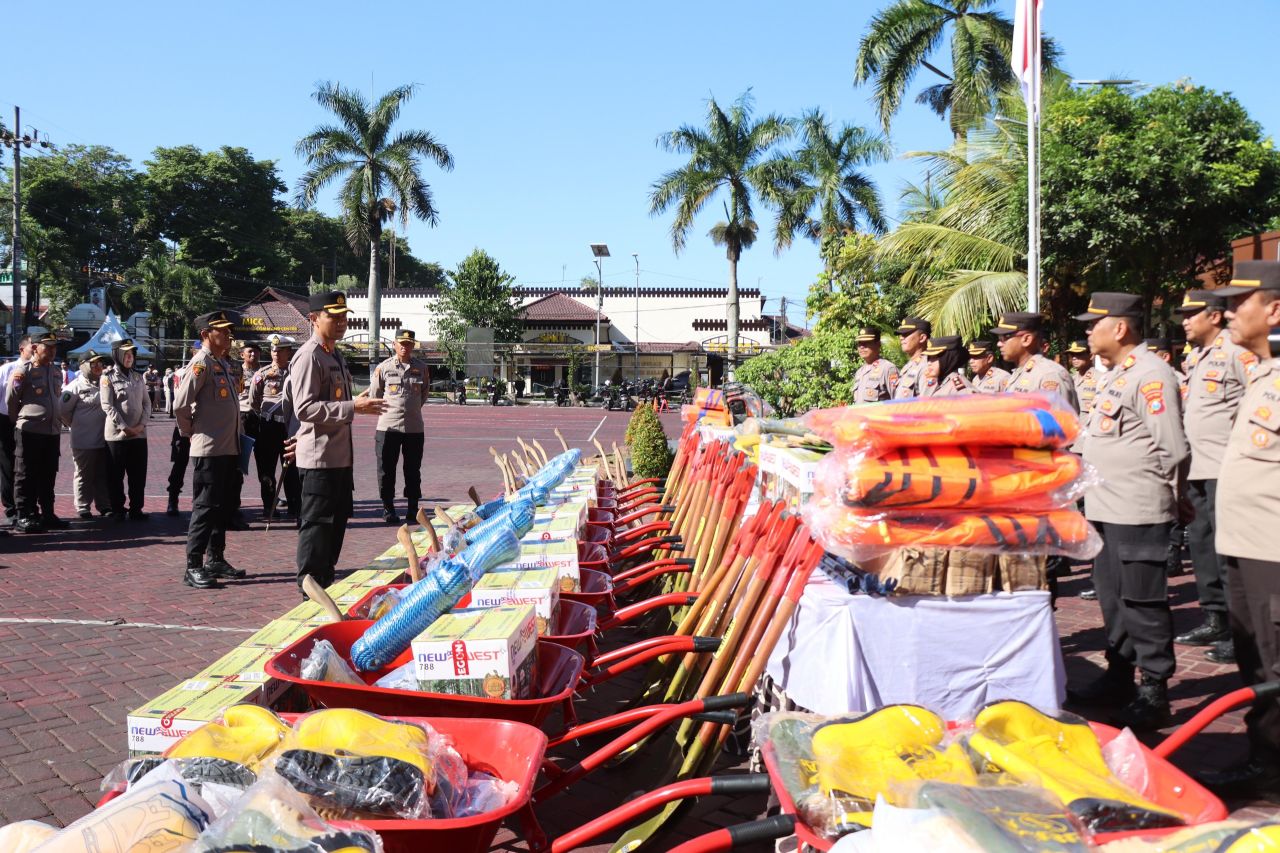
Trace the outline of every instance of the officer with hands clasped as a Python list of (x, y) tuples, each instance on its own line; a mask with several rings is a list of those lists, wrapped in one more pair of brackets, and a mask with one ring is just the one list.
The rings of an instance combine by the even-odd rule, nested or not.
[(193, 506), (188, 530), (184, 584), (200, 589), (217, 588), (216, 578), (244, 578), (245, 572), (230, 565), (225, 558), (226, 532), (243, 480), (240, 464), (240, 415), (235, 379), (227, 356), (231, 343), (231, 331), (240, 319), (234, 312), (219, 310), (197, 317), (194, 324), (199, 331), (202, 345), (185, 370), (175, 395), (175, 414), (180, 433), (190, 439), (190, 455), (193, 466)]
[(58, 469), (60, 441), (59, 402), (62, 385), (61, 371), (52, 364), (57, 342), (54, 333), (47, 332), (32, 338), (34, 352), (30, 360), (23, 362), (13, 371), (9, 385), (5, 390), (10, 421), (4, 427), (14, 431), (16, 446), (13, 483), (17, 516), (15, 528), (22, 533), (38, 533), (50, 529), (63, 529), (69, 525), (54, 513), (54, 484)]
[[(254, 455), (261, 491), (264, 518), (273, 518), (277, 509), (272, 506), (277, 494), (276, 468), (283, 455), (286, 436), (288, 415), (285, 404), (285, 384), (288, 377), (288, 369), (296, 344), (292, 339), (273, 335), (271, 342), (271, 363), (257, 370), (249, 380), (248, 398), (250, 409), (256, 419), (258, 432)], [(301, 488), (296, 466), (285, 464), (282, 474), (288, 516), (297, 518), (301, 501)]]
[(909, 359), (899, 372), (898, 381), (894, 391), (894, 399), (900, 399), (921, 396), (926, 382), (924, 372), (927, 362), (925, 351), (932, 332), (932, 325), (930, 321), (917, 317), (906, 317), (897, 329), (902, 349)]
[(395, 354), (378, 365), (374, 370), (368, 396), (385, 401), (385, 409), (378, 419), (375, 436), (376, 463), (384, 521), (390, 524), (399, 524), (400, 520), (395, 511), (395, 486), (397, 461), (403, 456), (404, 488), (407, 521), (415, 518), (421, 497), (421, 468), (424, 444), (424, 426), (422, 410), (428, 399), (428, 367), (425, 362), (413, 357), (417, 338), (412, 330), (402, 329), (395, 338)]
[(877, 402), (892, 399), (900, 377), (897, 367), (891, 362), (881, 357), (881, 340), (879, 331), (873, 327), (863, 326), (856, 337), (857, 354), (863, 363), (856, 372), (854, 380), (854, 403)]

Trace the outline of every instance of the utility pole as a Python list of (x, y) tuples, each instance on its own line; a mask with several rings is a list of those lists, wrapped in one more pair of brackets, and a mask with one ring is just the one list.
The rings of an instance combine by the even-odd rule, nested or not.
[(14, 106), (14, 126), (12, 136), (13, 160), (12, 195), (12, 281), (13, 287), (12, 310), (12, 349), (16, 353), (19, 340), (25, 329), (21, 307), (22, 296), (21, 289), (21, 252), (20, 205), (21, 127), (19, 106)]
[(785, 344), (787, 341), (787, 310), (788, 300), (785, 296), (781, 298), (780, 317), (780, 340), (775, 343)]
[(636, 295), (635, 310), (635, 326), (634, 345), (635, 349), (634, 360), (634, 366), (635, 380), (639, 382), (639, 311), (640, 289), (640, 273), (638, 257), (638, 253), (632, 253), (635, 261), (636, 273), (636, 286), (635, 291)]

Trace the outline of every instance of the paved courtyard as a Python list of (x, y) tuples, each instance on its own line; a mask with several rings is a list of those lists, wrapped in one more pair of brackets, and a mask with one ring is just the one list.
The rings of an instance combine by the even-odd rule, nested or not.
[[(0, 622), (0, 823), (29, 818), (65, 824), (84, 814), (96, 799), (99, 779), (125, 756), (125, 714), (222, 656), (258, 628), (298, 603), (293, 564), (296, 535), (291, 524), (264, 529), (256, 484), (245, 484), (244, 509), (255, 529), (229, 535), (227, 558), (251, 577), (212, 591), (194, 591), (181, 584), (185, 527), (190, 505), (189, 473), (179, 519), (164, 516), (171, 420), (161, 415), (150, 423), (147, 522), (75, 521), (67, 532), (0, 539), (0, 591), (6, 605)], [(458, 407), (433, 404), (428, 411), (423, 493), (428, 504), (461, 502), (472, 484), (483, 494), (496, 493), (501, 481), (488, 449), (511, 450), (514, 436), (538, 440), (550, 454), (560, 447), (553, 431), (558, 426), (572, 446), (590, 449), (590, 438), (621, 443), (628, 415), (589, 409)], [(357, 429), (356, 512), (347, 536), (339, 572), (359, 568), (394, 542), (393, 528), (381, 523), (373, 463), (373, 418), (360, 418)], [(1072, 678), (1086, 676), (1101, 663), (1102, 632), (1098, 605), (1074, 597), (1088, 582), (1081, 571), (1064, 581), (1057, 621)], [(643, 767), (594, 775), (542, 812), (550, 834), (570, 829), (645, 787)], [(1238, 685), (1233, 669), (1204, 662), (1199, 650), (1182, 650), (1172, 694), (1180, 723), (1201, 703)], [(1176, 756), (1177, 764), (1188, 769), (1223, 766), (1245, 755), (1239, 713), (1227, 716)], [(758, 815), (764, 800), (748, 798), (738, 803), (701, 803), (682, 827), (681, 836)], [(1193, 580), (1186, 574), (1174, 580), (1175, 623), (1179, 632), (1197, 623)], [(75, 519), (70, 493), (70, 456), (64, 454), (57, 484), (58, 514)], [(607, 714), (612, 695), (606, 690), (584, 697), (593, 715)], [(1233, 804), (1250, 816), (1262, 813), (1245, 802)], [(665, 416), (668, 434), (676, 435), (676, 418)]]

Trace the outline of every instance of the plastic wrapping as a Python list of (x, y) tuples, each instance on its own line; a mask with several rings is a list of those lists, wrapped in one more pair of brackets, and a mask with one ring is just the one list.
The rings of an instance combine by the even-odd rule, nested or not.
[(942, 445), (998, 445), (1059, 449), (1069, 447), (1080, 433), (1079, 417), (1056, 396), (1022, 393), (921, 398), (811, 411), (801, 419), (808, 429), (831, 442), (836, 448), (882, 454), (899, 447), (932, 447)]
[(1157, 838), (1128, 838), (1110, 842), (1101, 849), (1107, 853), (1215, 853), (1277, 853), (1280, 849), (1280, 823), (1272, 822), (1251, 823), (1241, 820), (1224, 820), (1182, 829)]
[(458, 518), (454, 519), (453, 525), (464, 531), (472, 528), (481, 523), (484, 519), (477, 513), (473, 511), (465, 511)]
[(1133, 790), (1140, 792), (1148, 790), (1151, 784), (1151, 772), (1144, 748), (1130, 729), (1125, 728), (1114, 738), (1101, 748), (1105, 764), (1119, 781)]
[(500, 809), (513, 800), (519, 793), (519, 783), (504, 781), (484, 772), (470, 774), (465, 788), (455, 805), (453, 814), (455, 818), (469, 817)]
[(316, 681), (326, 681), (364, 687), (364, 683), (356, 674), (328, 640), (320, 640), (313, 645), (310, 654), (300, 662), (299, 673), (303, 678)]
[(31, 853), (44, 843), (55, 837), (62, 830), (34, 820), (21, 820), (0, 827), (0, 849), (10, 853)]
[[(532, 514), (528, 518), (528, 524), (522, 513), (520, 518), (509, 517), (505, 519), (498, 519), (495, 523), (485, 522), (486, 530), (471, 539), (469, 547), (456, 556), (460, 560), (470, 565), (483, 565), (487, 570), (515, 559), (519, 553), (519, 539), (532, 528)], [(511, 553), (512, 542), (516, 543)]]
[(815, 495), (860, 512), (959, 509), (971, 511), (1014, 510), (1021, 512), (1041, 512), (1073, 506), (1086, 490), (1101, 482), (1095, 470), (1074, 453), (1060, 450), (978, 445), (974, 446), (905, 447), (881, 455), (841, 449), (826, 456), (819, 464), (815, 481)]
[(521, 499), (507, 504), (504, 508), (479, 525), (465, 532), (465, 539), (469, 544), (485, 538), (496, 529), (500, 529), (507, 524), (515, 528), (518, 537), (523, 536), (532, 526), (535, 514), (535, 508), (533, 502), (527, 499)]
[(414, 638), (439, 617), (453, 608), (471, 588), (478, 577), (496, 566), (514, 559), (519, 553), (519, 539), (509, 525), (490, 531), (489, 535), (453, 558), (442, 560), (432, 566), (429, 574), (405, 589), (395, 607), (371, 626), (352, 646), (351, 661), (358, 671), (370, 672), (384, 667), (406, 649)]
[(397, 667), (375, 681), (374, 686), (387, 689), (412, 690), (416, 691), (420, 689), (415, 669), (416, 662), (411, 660)]
[(337, 828), (324, 821), (300, 794), (279, 776), (268, 776), (251, 787), (229, 812), (218, 819), (204, 831), (190, 848), (191, 853), (228, 853), (252, 850), (287, 851), (291, 853), (327, 853), (331, 851), (381, 853), (383, 844), (377, 834), (366, 830)]
[(473, 511), (481, 520), (487, 520), (496, 512), (503, 508), (507, 502), (505, 498), (501, 497), (475, 507)]
[[(378, 593), (372, 597), (365, 607), (363, 612), (353, 614), (354, 618), (367, 619), (376, 621), (391, 612), (400, 600), (406, 588), (401, 589), (391, 588)], [(425, 557), (421, 564), (424, 569), (424, 575), (429, 572), (430, 563)]]
[(436, 791), (437, 775), (433, 754), (438, 747), (432, 742), (439, 737), (429, 728), (412, 723), (390, 720), (354, 709), (326, 709), (300, 716), (274, 763), (275, 772), (295, 790), (312, 798), (317, 807), (337, 816), (373, 815), (417, 819), (432, 817), (431, 798)]
[[(1080, 853), (1095, 849), (1082, 835), (1082, 827), (1056, 797), (1037, 787), (1001, 784), (968, 786), (929, 781), (918, 786), (906, 803), (917, 808), (931, 809), (944, 814), (954, 833), (952, 837), (958, 844), (969, 844), (958, 849), (1004, 853), (1034, 850), (1040, 853)], [(881, 827), (878, 823), (875, 830), (879, 846)], [(904, 849), (923, 849), (909, 843)]]
[(986, 706), (974, 717), (973, 730), (967, 737), (968, 748), (991, 768), (1005, 773), (1022, 783), (1042, 787), (1057, 797), (1088, 831), (1095, 833), (1142, 830), (1184, 825), (1184, 817), (1142, 797), (1115, 777), (1104, 760), (1096, 735), (1084, 719), (1063, 712), (1052, 717), (1023, 702), (1003, 701)]
[(969, 550), (997, 554), (1060, 555), (1079, 560), (1089, 560), (1100, 552), (1103, 542), (1093, 526), (1076, 509), (1062, 509), (1043, 513), (938, 511), (860, 513), (815, 496), (801, 511), (817, 541), (827, 550), (858, 563), (882, 557), (899, 548), (940, 548)]

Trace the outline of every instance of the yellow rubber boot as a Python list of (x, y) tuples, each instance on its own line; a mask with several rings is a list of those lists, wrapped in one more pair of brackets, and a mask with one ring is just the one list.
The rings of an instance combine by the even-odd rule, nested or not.
[(224, 710), (222, 723), (209, 723), (192, 732), (165, 752), (166, 758), (216, 758), (235, 762), (253, 769), (267, 756), (276, 750), (290, 731), (289, 727), (270, 710), (254, 705), (234, 705)]

